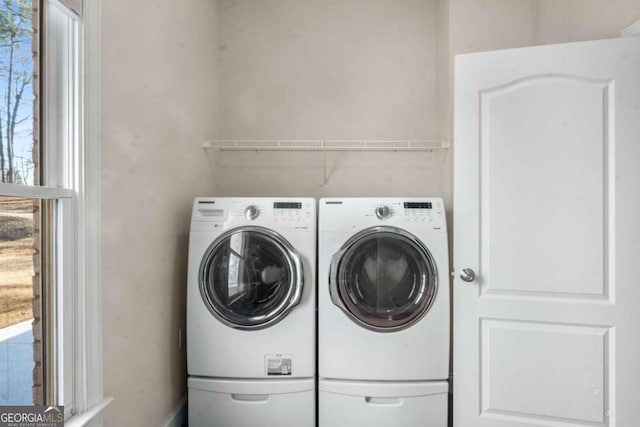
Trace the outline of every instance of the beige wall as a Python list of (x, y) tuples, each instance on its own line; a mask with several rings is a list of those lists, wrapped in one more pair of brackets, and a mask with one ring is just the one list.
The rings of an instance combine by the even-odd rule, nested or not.
[(623, 29), (635, 22), (640, 20), (640, 0), (540, 0), (539, 17), (539, 44), (547, 44), (580, 41), (618, 37)]
[(437, 138), (438, 122), (434, 57), (436, 46), (435, 0), (352, 0), (348, 1), (286, 0), (220, 0), (220, 39), (219, 43), (221, 136), (230, 138), (335, 139), (394, 139)]
[(561, 43), (618, 37), (623, 29), (640, 19), (640, 1), (636, 0), (441, 0), (449, 4), (450, 26), (450, 50), (452, 55), (472, 52), (557, 43)]
[[(264, 1), (220, 0), (220, 37), (219, 41), (220, 85), (220, 138), (292, 139), (442, 139), (442, 118), (438, 103), (438, 77), (436, 60), (438, 37), (436, 0), (353, 0), (349, 1), (281, 0)], [(430, 195), (448, 198), (449, 184), (446, 172), (449, 154), (445, 151), (419, 154), (395, 153), (328, 153), (326, 157), (318, 153), (260, 153), (220, 154), (214, 160), (218, 195), (304, 195), (313, 196)], [(328, 178), (326, 187), (324, 180), (324, 161), (326, 161)]]
[(187, 244), (190, 208), (194, 196), (210, 193), (213, 185), (211, 171), (201, 148), (202, 142), (214, 133), (216, 123), (215, 2), (208, 0), (133, 2), (122, 0), (101, 1), (102, 190), (102, 240), (104, 359), (104, 394), (115, 398), (105, 414), (105, 426), (157, 426), (173, 409), (186, 391), (185, 351), (178, 349), (178, 328), (185, 326), (185, 291)]
[(529, 46), (536, 44), (538, 0), (449, 0), (450, 36), (450, 55), (473, 52)]
[(451, 120), (452, 92), (452, 80), (450, 60), (450, 0), (436, 0), (436, 7), (437, 37), (436, 63), (437, 87), (437, 97), (439, 116), (439, 133), (444, 140), (451, 141), (452, 133), (450, 124)]

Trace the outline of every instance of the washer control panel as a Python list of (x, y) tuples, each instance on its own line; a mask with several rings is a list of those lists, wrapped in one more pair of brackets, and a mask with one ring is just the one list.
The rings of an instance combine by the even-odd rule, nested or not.
[(311, 219), (311, 207), (309, 203), (295, 202), (274, 202), (272, 207), (273, 211), (273, 218), (274, 222), (283, 222), (296, 223)]
[(316, 220), (312, 214), (314, 207), (311, 202), (305, 201), (290, 201), (285, 199), (281, 201), (275, 201), (271, 200), (267, 201), (256, 200), (237, 203), (235, 208), (231, 211), (234, 217), (252, 222), (256, 221), (261, 225), (267, 226), (271, 224), (275, 225), (280, 224), (295, 227), (305, 225)]
[(313, 198), (263, 198), (259, 197), (251, 198), (247, 197), (231, 198), (226, 197), (216, 198), (201, 197), (195, 200), (192, 216), (192, 230), (206, 230), (220, 228), (228, 228), (246, 225), (250, 225), (266, 227), (283, 227), (287, 229), (316, 229), (316, 204)]

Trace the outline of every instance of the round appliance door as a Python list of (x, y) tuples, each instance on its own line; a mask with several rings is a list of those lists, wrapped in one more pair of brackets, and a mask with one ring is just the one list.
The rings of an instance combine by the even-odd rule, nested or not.
[(429, 310), (435, 298), (437, 290), (437, 271), (432, 255), (422, 242), (410, 233), (396, 227), (373, 227), (356, 234), (344, 244), (340, 251), (333, 256), (330, 276), (330, 290), (332, 301), (346, 313), (356, 323), (371, 330), (382, 332), (397, 331), (411, 326), (424, 317)]
[(258, 329), (268, 327), (282, 320), (301, 299), (303, 287), (303, 270), (301, 258), (286, 239), (272, 230), (260, 227), (240, 227), (224, 233), (209, 246), (202, 259), (199, 271), (200, 291), (205, 304), (211, 313), (228, 326), (240, 329)]

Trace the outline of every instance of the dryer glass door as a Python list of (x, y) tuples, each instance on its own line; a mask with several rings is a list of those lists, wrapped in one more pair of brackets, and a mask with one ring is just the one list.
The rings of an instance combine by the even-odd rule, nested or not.
[(355, 322), (369, 329), (384, 332), (399, 330), (410, 326), (422, 318), (428, 311), (436, 295), (437, 287), (436, 267), (431, 254), (422, 242), (410, 233), (394, 227), (375, 227), (363, 231), (353, 236), (332, 259), (330, 287), (332, 301), (338, 306)]
[(303, 275), (301, 258), (285, 238), (274, 231), (260, 227), (240, 227), (224, 234), (211, 244), (202, 260), (200, 268), (200, 290), (205, 303), (213, 315), (229, 326), (241, 329), (257, 329), (266, 327), (278, 322), (300, 301), (303, 285)]

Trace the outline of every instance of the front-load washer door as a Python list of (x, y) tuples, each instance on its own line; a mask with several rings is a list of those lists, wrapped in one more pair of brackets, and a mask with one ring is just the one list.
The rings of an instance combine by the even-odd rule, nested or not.
[(397, 331), (411, 326), (425, 316), (434, 301), (437, 290), (437, 271), (432, 255), (424, 244), (413, 235), (401, 229), (393, 227), (373, 227), (362, 231), (349, 239), (332, 259), (330, 278), (330, 292), (333, 303), (339, 307), (356, 323), (368, 329), (381, 332)]
[(200, 265), (199, 274), (200, 289), (203, 300), (210, 312), (228, 326), (240, 329), (258, 329), (268, 327), (282, 320), (287, 314), (301, 299), (303, 287), (303, 268), (301, 258), (287, 240), (279, 234), (269, 229), (249, 226), (233, 229), (223, 234), (211, 244), (205, 253)]

